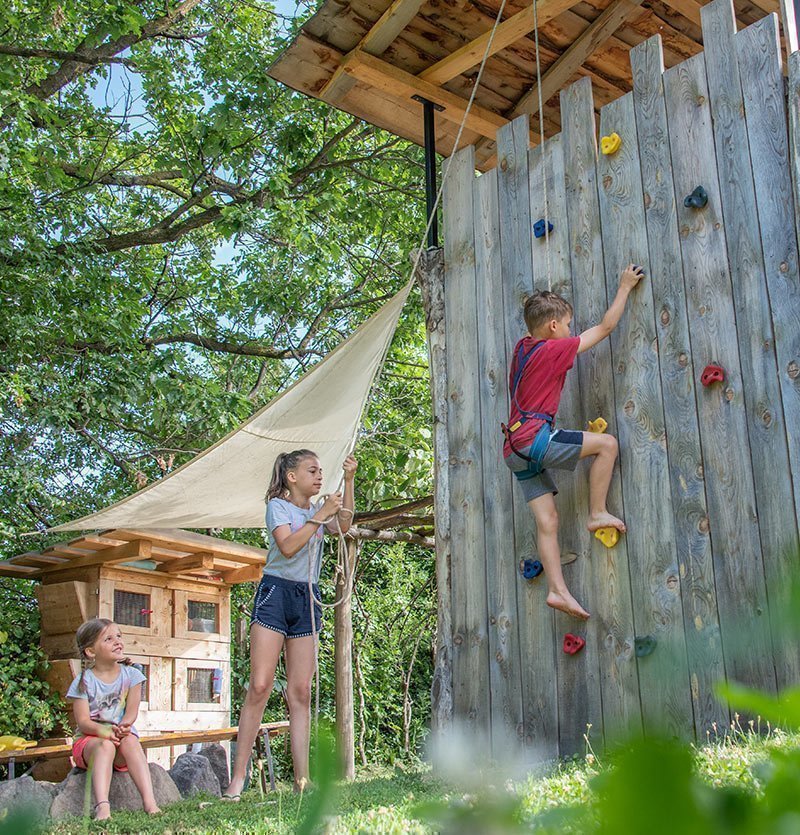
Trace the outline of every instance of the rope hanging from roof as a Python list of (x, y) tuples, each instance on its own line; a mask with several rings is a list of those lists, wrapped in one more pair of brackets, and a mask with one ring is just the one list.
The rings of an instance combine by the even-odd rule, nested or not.
[(547, 288), (549, 292), (552, 288), (552, 278), (549, 223), (549, 210), (547, 186), (547, 178), (545, 162), (545, 142), (543, 108), (541, 63), (540, 58), (539, 33), (538, 25), (537, 0), (533, 0), (533, 7), (536, 77), (539, 125), (541, 166), (544, 207), (544, 226), (547, 278)]

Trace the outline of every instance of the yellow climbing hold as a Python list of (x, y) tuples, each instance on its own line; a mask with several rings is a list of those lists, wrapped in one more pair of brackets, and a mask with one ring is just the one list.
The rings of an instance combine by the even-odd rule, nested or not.
[(619, 540), (619, 532), (616, 528), (610, 527), (603, 527), (595, 531), (595, 537), (603, 543), (607, 548), (611, 548), (615, 546)]
[(610, 155), (616, 153), (621, 146), (621, 137), (615, 132), (607, 136), (604, 136), (601, 140), (601, 150), (604, 155)]
[(607, 421), (603, 417), (599, 417), (592, 421), (588, 422), (589, 431), (595, 433), (604, 433), (608, 426)]
[(21, 737), (10, 735), (3, 736), (0, 736), (0, 752), (4, 752), (22, 750), (27, 748), (36, 746), (38, 744), (34, 741), (27, 741)]

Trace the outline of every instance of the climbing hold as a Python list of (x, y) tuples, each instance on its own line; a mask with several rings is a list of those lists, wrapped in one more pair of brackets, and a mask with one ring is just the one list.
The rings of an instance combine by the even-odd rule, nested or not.
[(593, 421), (589, 421), (588, 424), (589, 431), (595, 433), (604, 433), (608, 426), (607, 421), (602, 417), (598, 417)]
[(563, 646), (563, 650), (566, 654), (573, 655), (577, 654), (585, 645), (585, 639), (581, 637), (574, 635), (571, 632), (564, 635)]
[(708, 195), (705, 189), (701, 186), (697, 186), (692, 193), (686, 196), (684, 200), (684, 206), (687, 208), (694, 208), (698, 209), (706, 206), (708, 202)]
[(706, 366), (701, 375), (701, 382), (703, 386), (707, 387), (716, 382), (722, 382), (725, 378), (725, 374), (724, 370), (721, 366), (711, 364)]
[(615, 132), (601, 138), (601, 150), (604, 155), (611, 155), (617, 152), (621, 146), (621, 137)]
[(650, 655), (656, 647), (658, 641), (651, 635), (647, 635), (642, 637), (636, 637), (634, 642), (635, 654), (638, 657), (644, 657)]
[(619, 539), (619, 531), (613, 527), (605, 527), (595, 530), (595, 537), (603, 543), (608, 548), (614, 547), (617, 543)]
[[(533, 231), (536, 238), (540, 238), (545, 237), (545, 219), (541, 218), (534, 223)], [(553, 223), (548, 220), (547, 223), (547, 232), (548, 234), (552, 232), (554, 228)]]
[(539, 560), (525, 559), (520, 562), (520, 570), (525, 579), (532, 580), (539, 576), (543, 571), (543, 565)]

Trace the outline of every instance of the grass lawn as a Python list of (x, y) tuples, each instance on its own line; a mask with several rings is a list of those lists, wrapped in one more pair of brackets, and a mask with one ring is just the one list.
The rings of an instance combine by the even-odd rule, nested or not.
[[(355, 783), (336, 785), (334, 799), (325, 817), (323, 831), (331, 835), (350, 833), (396, 833), (471, 832), (535, 831), (542, 815), (563, 808), (585, 804), (593, 798), (592, 781), (614, 766), (591, 755), (554, 767), (546, 774), (516, 782), (481, 774), (471, 788), (449, 786), (437, 779), (426, 768), (373, 770), (361, 773)], [(143, 813), (118, 812), (105, 824), (86, 823), (77, 819), (55, 825), (48, 831), (56, 835), (76, 835), (81, 832), (158, 833), (295, 833), (320, 797), (315, 792), (298, 797), (286, 784), (264, 798), (257, 790), (249, 790), (238, 805), (200, 796), (180, 802), (153, 819)], [(757, 795), (762, 791), (758, 765), (767, 761), (771, 751), (800, 747), (800, 737), (774, 731), (763, 738), (747, 731), (694, 750), (695, 772), (706, 785), (718, 788), (729, 787)], [(429, 812), (422, 809), (432, 804), (440, 806), (444, 823), (433, 823)], [(500, 822), (506, 819), (514, 824), (505, 829)]]

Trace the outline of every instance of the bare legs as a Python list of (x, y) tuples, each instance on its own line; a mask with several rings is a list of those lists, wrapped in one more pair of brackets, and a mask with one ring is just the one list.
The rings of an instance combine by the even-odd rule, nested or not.
[(235, 796), (241, 793), (245, 779), (247, 766), (262, 720), (265, 707), (273, 686), (275, 672), (284, 640), (284, 635), (254, 623), (251, 627), (250, 636), (251, 671), (249, 685), (240, 716), (235, 760), (233, 765), (231, 779), (226, 795)]
[(622, 520), (608, 512), (606, 505), (607, 496), (618, 451), (618, 443), (615, 437), (611, 435), (583, 432), (584, 439), (580, 457), (596, 456), (590, 468), (589, 477), (590, 495), (589, 499), (590, 505), (587, 527), (590, 532), (603, 527), (614, 527), (623, 533), (627, 528)]
[(585, 620), (590, 616), (571, 595), (564, 580), (561, 566), (560, 547), (558, 539), (558, 517), (553, 494), (547, 493), (528, 502), (537, 524), (537, 544), (539, 556), (543, 566), (548, 585), (547, 605), (572, 616)]
[(250, 683), (240, 717), (236, 754), (230, 783), (226, 793), (231, 796), (240, 795), (245, 781), (247, 764), (262, 720), (265, 707), (273, 686), (275, 672), (282, 648), (285, 653), (287, 676), (287, 699), (289, 707), (290, 739), (296, 787), (309, 780), (309, 751), (311, 684), (315, 669), (316, 637), (310, 636), (287, 640), (279, 633), (254, 623), (251, 627), (251, 670)]
[(287, 698), (289, 706), (290, 740), (294, 771), (295, 790), (302, 790), (309, 778), (309, 746), (310, 724), (311, 685), (314, 676), (317, 639), (313, 636), (286, 640), (285, 652), (287, 675)]
[(110, 805), (108, 801), (113, 765), (127, 765), (131, 777), (142, 797), (144, 810), (150, 814), (161, 812), (155, 800), (149, 769), (144, 751), (137, 737), (132, 734), (125, 737), (116, 745), (111, 739), (92, 738), (87, 742), (83, 752), (84, 761), (91, 766), (96, 811), (95, 820), (104, 820), (111, 817)]

